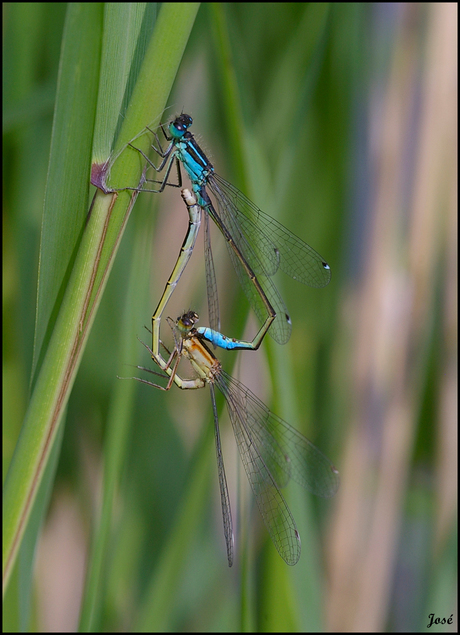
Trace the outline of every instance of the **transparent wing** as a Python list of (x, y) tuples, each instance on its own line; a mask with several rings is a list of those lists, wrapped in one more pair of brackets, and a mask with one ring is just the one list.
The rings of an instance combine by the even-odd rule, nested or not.
[(220, 315), (216, 277), (212, 253), (209, 223), (209, 215), (204, 213), (204, 240), (205, 262), (206, 284), (208, 304), (208, 314), (210, 327), (214, 330), (220, 332)]
[(233, 565), (234, 547), (234, 543), (233, 526), (231, 514), (230, 500), (228, 490), (224, 465), (220, 439), (220, 435), (214, 388), (213, 384), (209, 384), (214, 417), (216, 450), (221, 501), (225, 541), (226, 541), (227, 555), (229, 567)]
[(283, 486), (291, 478), (312, 493), (325, 498), (331, 497), (337, 492), (340, 481), (338, 471), (330, 460), (312, 443), (304, 436), (289, 424), (271, 412), (263, 402), (259, 399), (246, 387), (237, 380), (222, 371), (223, 380), (227, 394), (231, 394), (240, 403), (245, 415), (245, 421), (253, 443), (256, 444), (267, 465), (271, 465), (272, 473), (279, 486)]
[(247, 412), (245, 395), (231, 382), (231, 378), (227, 374), (223, 373), (216, 376), (216, 383), (226, 397), (227, 405), (239, 452), (260, 512), (272, 540), (278, 552), (288, 565), (295, 565), (299, 559), (301, 550), (300, 537), (293, 517), (259, 449), (247, 424)]
[[(255, 275), (268, 301), (276, 313), (276, 317), (270, 328), (269, 333), (279, 344), (284, 344), (289, 340), (292, 328), (289, 316), (284, 302), (262, 263), (258, 255), (259, 251), (257, 245), (249, 243), (238, 224), (234, 215), (228, 211), (228, 203), (218, 203), (219, 217), (206, 193), (207, 200), (208, 204), (205, 208), (213, 218), (219, 228), (223, 225), (226, 231)], [(267, 308), (258, 290), (229, 241), (226, 239), (226, 246), (233, 265), (240, 281), (241, 285), (250, 304), (260, 321), (264, 321), (268, 315)], [(268, 264), (274, 274), (279, 265), (276, 253), (273, 251), (273, 260)], [(219, 202), (217, 196), (215, 201)]]
[[(208, 176), (208, 180), (210, 189), (218, 201), (226, 226), (230, 221), (225, 210), (230, 208), (247, 241), (256, 247), (265, 275), (273, 275), (279, 267), (292, 278), (310, 286), (318, 288), (326, 286), (329, 282), (331, 277), (331, 272), (328, 264), (316, 251), (273, 218), (266, 214), (255, 205), (235, 187), (215, 173)], [(249, 260), (251, 266), (257, 275), (257, 265)]]

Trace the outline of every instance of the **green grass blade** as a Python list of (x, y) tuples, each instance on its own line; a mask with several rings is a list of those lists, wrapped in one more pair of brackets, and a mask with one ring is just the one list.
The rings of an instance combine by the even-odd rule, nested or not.
[[(4, 493), (4, 589), (9, 578), (47, 460), (65, 408), (86, 341), (123, 232), (135, 198), (123, 193), (118, 198), (97, 192), (68, 281), (62, 294), (62, 303), (57, 313), (55, 324), (49, 336), (49, 342), (39, 354), (43, 361), (40, 366), (30, 403), (6, 481)], [(163, 7), (147, 51), (119, 139), (128, 140), (152, 118), (151, 112), (162, 112), (173, 81), (198, 8), (196, 4), (179, 6), (166, 3)], [(140, 168), (133, 153), (126, 153), (116, 165), (113, 173), (132, 178)], [(71, 175), (67, 174), (61, 186), (66, 187)], [(40, 324), (45, 321), (40, 317)]]
[(63, 36), (48, 173), (42, 223), (34, 350), (32, 374), (34, 378), (47, 347), (70, 275), (87, 213), (88, 190), (88, 168), (91, 156), (91, 144), (96, 106), (102, 22), (102, 7), (99, 3), (91, 6), (75, 4), (69, 7)]

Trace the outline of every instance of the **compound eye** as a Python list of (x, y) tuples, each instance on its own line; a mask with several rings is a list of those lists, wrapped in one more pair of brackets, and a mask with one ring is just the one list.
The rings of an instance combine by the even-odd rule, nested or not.
[(183, 113), (178, 118), (177, 120), (178, 124), (180, 122), (181, 129), (185, 130), (192, 125), (193, 121), (192, 117), (188, 115)]

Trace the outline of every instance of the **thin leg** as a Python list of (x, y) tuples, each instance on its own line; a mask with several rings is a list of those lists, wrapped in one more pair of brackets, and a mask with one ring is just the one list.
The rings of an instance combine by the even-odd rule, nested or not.
[(163, 158), (167, 155), (169, 147), (165, 152), (163, 149), (159, 138), (157, 134), (157, 133), (147, 126), (146, 125), (146, 129), (153, 134), (154, 138), (155, 138), (158, 145), (158, 147), (156, 147), (152, 141), (151, 146), (158, 155)]
[(217, 284), (211, 244), (209, 221), (209, 214), (204, 214), (204, 243), (205, 263), (206, 285), (208, 305), (208, 314), (210, 327), (215, 331), (220, 331), (220, 316), (218, 296)]
[(155, 166), (151, 159), (139, 148), (129, 143), (128, 145), (133, 149), (140, 153), (151, 167), (157, 172), (161, 172), (164, 168), (173, 149), (173, 145), (170, 145), (166, 151), (163, 156), (163, 160), (161, 161), (159, 167)]
[[(205, 380), (200, 377), (192, 379), (182, 379), (177, 373), (178, 366), (182, 357), (182, 341), (177, 343), (167, 362), (158, 354), (158, 360), (153, 354), (148, 345), (141, 341), (141, 342), (152, 355), (152, 357), (164, 372), (160, 373), (149, 368), (141, 366), (137, 366), (138, 369), (163, 378), (169, 374), (169, 380), (166, 388), (160, 385), (138, 377), (130, 377), (126, 378), (118, 377), (121, 379), (133, 379), (164, 391), (168, 391), (171, 387), (173, 382), (181, 389), (196, 389), (203, 388), (206, 384)], [(161, 344), (169, 354), (168, 350), (160, 340)], [(175, 363), (171, 369), (171, 363), (175, 358)]]
[[(167, 166), (164, 178), (162, 180), (144, 179), (144, 182), (159, 183), (161, 184), (159, 189), (149, 189), (142, 187), (133, 187), (115, 188), (114, 191), (119, 191), (132, 190), (137, 192), (158, 193), (162, 193), (166, 186), (174, 187), (178, 188), (182, 187), (182, 178), (179, 163), (173, 152), (169, 157), (169, 162)], [(160, 171), (163, 169), (168, 157), (162, 162), (158, 168), (154, 165), (144, 152), (138, 148), (130, 144), (132, 148), (139, 152), (156, 171)], [(174, 159), (175, 159), (178, 179), (178, 183), (167, 182), (171, 171), (172, 165)]]
[[(182, 185), (182, 176), (180, 167), (180, 163), (176, 155), (175, 159), (177, 175), (177, 183), (168, 182), (167, 179), (170, 173), (172, 165), (170, 165), (168, 170), (167, 177), (162, 180), (149, 179), (145, 179), (145, 182), (150, 183), (160, 183), (163, 185), (163, 189), (167, 186), (180, 188)], [(147, 192), (155, 192), (154, 190), (150, 190), (143, 188), (138, 191)]]

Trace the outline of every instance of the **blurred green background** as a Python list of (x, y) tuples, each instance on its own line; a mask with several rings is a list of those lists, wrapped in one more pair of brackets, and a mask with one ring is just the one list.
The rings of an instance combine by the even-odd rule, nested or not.
[[(28, 542), (30, 559), (36, 546), (33, 574), (12, 576), (4, 605), (4, 630), (77, 630), (83, 596), (92, 631), (150, 630), (195, 631), (257, 630), (406, 631), (426, 629), (430, 615), (454, 620), (441, 629), (456, 631), (457, 333), (457, 234), (456, 187), (457, 91), (456, 4), (397, 4), (239, 3), (201, 6), (178, 73), (165, 118), (182, 111), (194, 116), (193, 131), (219, 173), (323, 255), (332, 267), (332, 282), (324, 290), (305, 288), (281, 274), (275, 278), (293, 320), (292, 338), (283, 348), (266, 339), (259, 353), (219, 354), (226, 368), (250, 387), (274, 411), (309, 437), (338, 466), (341, 488), (331, 501), (315, 500), (293, 483), (286, 492), (303, 541), (300, 562), (291, 569), (279, 558), (254, 507), (239, 460), (224, 404), (220, 403), (224, 454), (236, 525), (236, 563), (227, 568), (212, 436), (212, 414), (207, 390), (188, 393), (174, 388), (167, 394), (115, 377), (136, 374), (127, 364), (149, 365), (148, 354), (135, 338), (148, 339), (145, 329), (174, 263), (188, 224), (178, 190), (138, 196), (92, 329), (68, 405), (58, 465), (43, 525)], [(30, 396), (42, 213), (66, 4), (5, 4), (4, 9), (3, 261), (3, 460), (5, 478)], [(239, 288), (219, 233), (212, 232), (224, 333), (253, 336), (257, 325)], [(174, 318), (191, 307), (207, 322), (202, 244), (201, 240), (166, 312)], [(120, 424), (128, 431), (110, 515), (108, 541), (99, 552), (94, 547), (100, 530), (104, 468), (111, 459), (111, 436)], [(138, 347), (138, 358), (126, 358), (126, 340)], [(235, 124), (244, 142), (240, 162)], [(86, 574), (92, 568), (101, 571), (96, 582)]]

